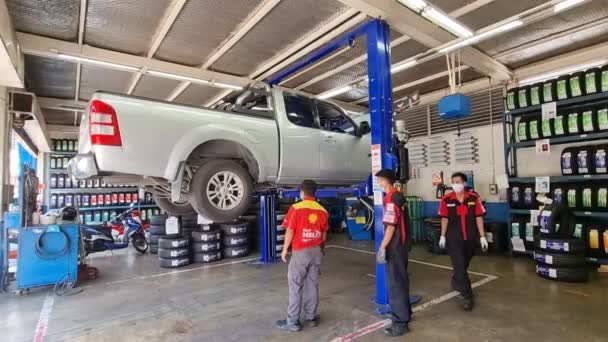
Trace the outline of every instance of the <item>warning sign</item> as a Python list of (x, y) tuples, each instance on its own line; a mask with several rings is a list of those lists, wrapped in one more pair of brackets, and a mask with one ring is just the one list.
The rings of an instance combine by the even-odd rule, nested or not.
[(371, 156), (372, 170), (372, 174), (375, 174), (382, 169), (381, 158), (382, 160), (381, 145), (379, 144), (375, 144), (371, 146)]
[(435, 186), (443, 184), (443, 175), (442, 171), (433, 171), (432, 174), (432, 185)]

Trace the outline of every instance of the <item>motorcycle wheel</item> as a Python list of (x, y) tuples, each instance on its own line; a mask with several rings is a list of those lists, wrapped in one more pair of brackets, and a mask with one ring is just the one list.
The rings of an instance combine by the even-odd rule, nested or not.
[(132, 238), (132, 244), (135, 249), (139, 252), (143, 254), (144, 254), (148, 251), (149, 245), (145, 237), (141, 235), (137, 235)]

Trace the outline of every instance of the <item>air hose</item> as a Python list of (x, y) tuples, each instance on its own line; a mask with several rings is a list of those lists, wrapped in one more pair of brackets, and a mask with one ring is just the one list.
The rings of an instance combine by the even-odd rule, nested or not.
[[(48, 260), (52, 259), (56, 259), (68, 253), (70, 245), (70, 239), (68, 235), (61, 227), (57, 226), (49, 226), (43, 233), (39, 235), (36, 241), (35, 250), (36, 255), (41, 258)], [(43, 236), (49, 233), (58, 233), (62, 235), (64, 239), (64, 245), (62, 249), (56, 252), (52, 253), (47, 252), (44, 247), (42, 241)]]

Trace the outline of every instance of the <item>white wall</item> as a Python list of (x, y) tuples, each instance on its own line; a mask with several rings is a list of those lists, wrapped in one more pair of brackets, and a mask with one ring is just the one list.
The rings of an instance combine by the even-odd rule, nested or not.
[(449, 166), (430, 166), (420, 169), (422, 178), (418, 179), (411, 179), (407, 185), (407, 194), (411, 196), (420, 196), (426, 201), (430, 201), (437, 200), (435, 196), (435, 188), (432, 184), (432, 171), (443, 171), (444, 177), (444, 183), (449, 185), (451, 174), (458, 171), (473, 171), (475, 185), (475, 189), (482, 197), (485, 201), (495, 202), (499, 201), (499, 196), (490, 194), (489, 189), (489, 185), (495, 183), (495, 175), (501, 174), (505, 174), (504, 163), (504, 152), (503, 131), (502, 124), (496, 124), (476, 128), (463, 130), (462, 133), (470, 133), (478, 139), (479, 147), (479, 162), (475, 164), (456, 164), (454, 154), (454, 140), (457, 138), (456, 131), (425, 138), (415, 138), (410, 141), (408, 145), (410, 147), (417, 143), (423, 142), (428, 143), (440, 137), (446, 140), (450, 143), (450, 152), (451, 162)]

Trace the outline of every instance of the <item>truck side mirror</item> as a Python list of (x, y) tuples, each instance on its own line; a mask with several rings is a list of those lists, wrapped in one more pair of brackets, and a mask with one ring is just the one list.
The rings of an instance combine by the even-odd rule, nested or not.
[(364, 135), (369, 133), (371, 132), (371, 128), (369, 122), (365, 121), (362, 121), (359, 125), (359, 133), (360, 135)]

